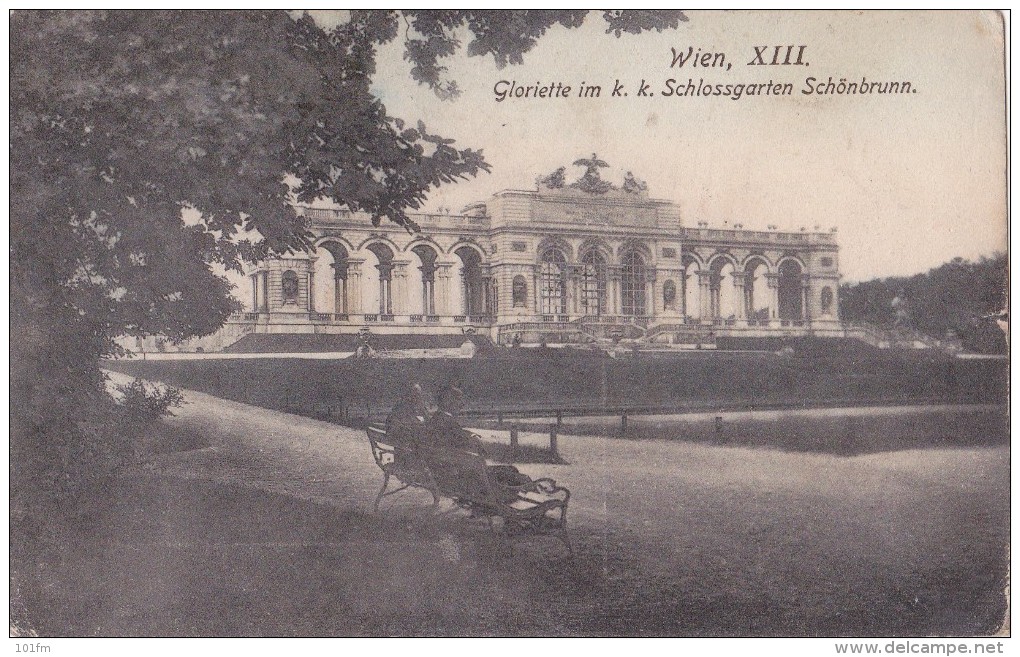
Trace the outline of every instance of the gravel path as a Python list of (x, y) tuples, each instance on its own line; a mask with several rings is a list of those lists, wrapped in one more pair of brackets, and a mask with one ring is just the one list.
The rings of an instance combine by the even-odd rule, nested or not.
[[(681, 614), (708, 614), (716, 619), (760, 606), (763, 616), (788, 618), (785, 628), (794, 633), (824, 632), (852, 617), (859, 626), (897, 629), (891, 613), (915, 624), (920, 614), (937, 613), (957, 633), (977, 605), (995, 605), (997, 575), (989, 567), (1002, 563), (1008, 534), (1009, 451), (1006, 447), (916, 450), (851, 457), (651, 440), (637, 441), (563, 435), (558, 447), (567, 465), (530, 464), (519, 467), (528, 474), (550, 476), (571, 489), (570, 526), (581, 562), (599, 567), (606, 582), (620, 581), (617, 617), (625, 623), (626, 596), (659, 596)], [(183, 475), (239, 483), (368, 512), (381, 479), (363, 432), (187, 391), (186, 404), (171, 422), (211, 437), (212, 448), (163, 457), (151, 465)], [(386, 512), (426, 517), (429, 495), (414, 492), (396, 496)], [(727, 626), (754, 633), (755, 618), (729, 618)], [(532, 433), (523, 441), (539, 443), (548, 437)]]

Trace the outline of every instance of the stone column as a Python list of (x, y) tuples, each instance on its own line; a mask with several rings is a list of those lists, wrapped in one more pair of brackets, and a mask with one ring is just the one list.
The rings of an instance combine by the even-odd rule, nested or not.
[(456, 314), (452, 308), (452, 273), (453, 263), (441, 263), (437, 262), (435, 278), (436, 282), (437, 302), (436, 314), (443, 316), (447, 316)]
[(713, 272), (699, 270), (698, 273), (700, 312), (700, 318), (702, 322), (707, 320), (710, 321), (714, 318), (712, 310), (712, 292), (711, 285)]
[(809, 321), (812, 317), (810, 300), (811, 302), (811, 280), (810, 275), (804, 274), (801, 278), (802, 302), (802, 310), (801, 315), (802, 319)]
[(334, 271), (333, 277), (334, 287), (334, 312), (337, 314), (346, 314), (348, 311), (347, 288), (346, 290), (347, 280), (347, 264), (339, 265), (334, 262), (331, 266)]
[(426, 316), (436, 314), (435, 309), (435, 269), (426, 269), (424, 266), (419, 268), (422, 283), (421, 298), (422, 314)]
[(409, 295), (410, 289), (408, 273), (408, 268), (409, 262), (403, 261), (394, 261), (392, 273), (392, 294), (391, 313), (399, 315), (410, 314), (410, 304)]
[(772, 320), (777, 320), (779, 317), (779, 275), (774, 273), (765, 274), (767, 285), (769, 289), (769, 315)]
[(654, 317), (658, 315), (656, 308), (656, 303), (659, 296), (656, 291), (657, 274), (657, 270), (653, 269), (646, 269), (645, 294), (646, 299), (645, 316)]
[(536, 264), (532, 269), (532, 280), (533, 300), (534, 312), (537, 316), (542, 313), (542, 306), (540, 284), (539, 268)]
[(581, 310), (580, 297), (580, 288), (579, 271), (574, 267), (569, 270), (570, 289), (569, 300), (567, 308), (567, 313), (576, 316), (580, 315)]
[(348, 260), (347, 288), (348, 296), (348, 312), (351, 314), (363, 314), (362, 301), (362, 277), (361, 266), (366, 261), (363, 259), (349, 259)]
[(747, 315), (747, 302), (745, 289), (746, 277), (746, 273), (742, 270), (738, 270), (734, 269), (732, 273), (735, 299), (735, 316), (737, 320), (744, 320)]
[(610, 313), (617, 316), (622, 313), (621, 286), (621, 276), (619, 271), (614, 269), (609, 272), (607, 276), (609, 289), (608, 294), (608, 304), (610, 308)]
[(269, 291), (268, 280), (269, 274), (267, 270), (263, 270), (261, 273), (261, 303), (260, 312), (269, 312)]
[(681, 317), (687, 317), (687, 296), (688, 274), (686, 268), (679, 271), (678, 282), (679, 283), (677, 293), (679, 298), (677, 300), (677, 308)]
[(258, 296), (258, 276), (254, 273), (250, 278), (252, 286), (252, 312), (256, 313), (259, 311)]
[(309, 312), (311, 313), (316, 311), (314, 301), (314, 269), (310, 266), (307, 276), (307, 307)]

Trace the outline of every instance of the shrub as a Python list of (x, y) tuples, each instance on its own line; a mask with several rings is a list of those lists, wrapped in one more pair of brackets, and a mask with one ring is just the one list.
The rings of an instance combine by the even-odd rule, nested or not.
[(116, 390), (121, 396), (119, 404), (126, 414), (127, 418), (137, 423), (148, 424), (163, 417), (172, 416), (171, 408), (180, 407), (183, 402), (183, 394), (179, 389), (169, 386), (154, 384), (148, 384), (137, 378), (128, 384), (116, 386)]

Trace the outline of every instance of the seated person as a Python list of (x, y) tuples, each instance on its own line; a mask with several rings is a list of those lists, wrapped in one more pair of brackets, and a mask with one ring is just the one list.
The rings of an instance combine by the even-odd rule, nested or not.
[(420, 441), (428, 412), (421, 386), (417, 383), (410, 385), (405, 396), (395, 405), (386, 419), (385, 428), (387, 434), (394, 442), (394, 462), (400, 462), (410, 458), (408, 451), (404, 446), (409, 443), (413, 445)]
[[(478, 436), (463, 428), (456, 418), (463, 406), (463, 393), (458, 387), (450, 386), (440, 394), (437, 411), (426, 421), (423, 433), (424, 440), (426, 445), (462, 450), (484, 456), (484, 449)], [(531, 478), (518, 471), (516, 467), (509, 465), (489, 465), (486, 470), (487, 476), (492, 483), (508, 486), (518, 486), (530, 482)], [(512, 502), (516, 497), (515, 493), (509, 491), (503, 501)]]

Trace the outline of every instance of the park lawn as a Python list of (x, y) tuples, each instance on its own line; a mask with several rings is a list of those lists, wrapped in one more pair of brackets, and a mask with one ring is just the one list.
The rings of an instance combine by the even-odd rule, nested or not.
[[(959, 405), (955, 406), (929, 406), (814, 409), (791, 412), (785, 411), (729, 412), (724, 408), (708, 413), (693, 413), (674, 415), (629, 415), (624, 428), (621, 416), (563, 417), (556, 429), (559, 434), (609, 437), (624, 440), (668, 440), (727, 446), (743, 446), (835, 454), (847, 456), (930, 447), (969, 447), (1007, 445), (1010, 437), (1008, 410), (1004, 405)], [(507, 420), (501, 425), (494, 421), (480, 421), (476, 425), (493, 434), (493, 439), (506, 442), (510, 426), (516, 422), (522, 440), (534, 445), (548, 445), (548, 435), (556, 417)]]
[[(447, 385), (455, 380), (464, 391), (467, 408), (478, 412), (578, 406), (593, 409), (633, 405), (678, 408), (715, 408), (721, 406), (822, 406), (835, 404), (945, 402), (1003, 403), (1007, 395), (1008, 366), (1004, 360), (958, 360), (941, 354), (905, 352), (784, 358), (773, 354), (743, 353), (696, 353), (622, 360), (584, 356), (544, 358), (538, 349), (512, 357), (453, 359), (310, 360), (275, 358), (244, 360), (118, 360), (105, 363), (112, 370), (258, 406), (315, 417), (345, 412), (354, 417), (382, 417), (403, 395), (409, 382), (419, 382), (432, 400)], [(565, 350), (548, 349), (551, 355)]]
[(173, 635), (308, 636), (367, 635), (967, 635), (993, 632), (1004, 618), (1007, 563), (1009, 453), (1006, 447), (898, 451), (852, 457), (677, 442), (561, 436), (560, 451), (568, 465), (522, 464), (528, 474), (549, 474), (574, 491), (569, 516), (577, 557), (570, 560), (552, 537), (515, 541), (513, 555), (481, 525), (458, 515), (431, 516), (424, 492), (397, 496), (379, 515), (366, 514), (379, 479), (362, 434), (345, 428), (189, 393), (190, 402), (170, 424), (206, 436), (211, 447), (160, 457), (109, 487), (109, 507), (97, 509), (33, 562), (14, 568), (23, 600), (36, 629), (43, 635)]

